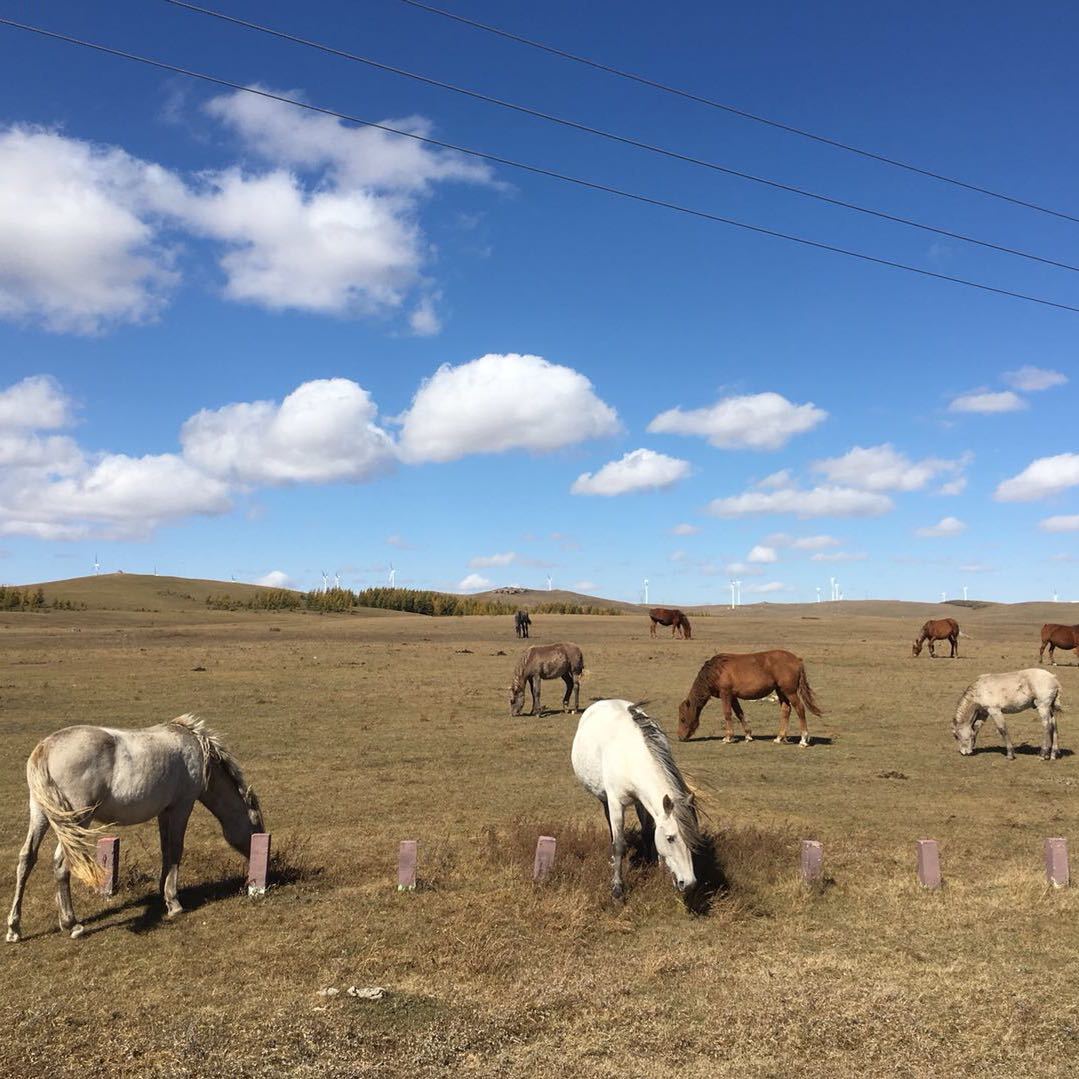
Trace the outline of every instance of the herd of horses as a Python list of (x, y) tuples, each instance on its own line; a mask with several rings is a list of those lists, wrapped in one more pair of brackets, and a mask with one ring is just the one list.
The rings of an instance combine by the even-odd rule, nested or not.
[[(58, 840), (53, 859), (60, 927), (74, 938), (83, 934), (69, 894), (71, 875), (93, 886), (101, 883), (103, 872), (94, 855), (102, 826), (139, 824), (157, 818), (162, 858), (160, 890), (169, 918), (182, 912), (176, 884), (187, 824), (195, 803), (200, 801), (218, 820), (226, 842), (248, 859), (253, 835), (265, 829), (259, 800), (239, 765), (216, 733), (195, 717), (186, 715), (145, 729), (125, 730), (83, 725), (65, 728), (44, 738), (32, 751), (26, 765), (30, 825), (18, 859), (15, 894), (7, 925), (7, 941), (21, 940), (21, 902), (42, 841), (51, 827)], [(603, 698), (582, 713), (570, 753), (580, 783), (600, 801), (611, 833), (612, 896), (623, 897), (624, 811), (634, 805), (641, 827), (646, 856), (662, 860), (683, 892), (696, 882), (692, 858), (702, 839), (693, 793), (674, 761), (669, 738), (639, 703)], [(754, 740), (740, 702), (773, 698), (780, 704), (780, 726), (775, 742), (786, 743), (792, 707), (800, 720), (800, 747), (811, 745), (805, 711), (822, 716), (800, 657), (779, 648), (758, 653), (718, 653), (703, 664), (678, 709), (678, 740), (691, 739), (710, 698), (722, 701), (726, 744), (733, 741), (732, 715), (738, 718), (747, 742)], [(980, 726), (991, 717), (1004, 741), (1008, 760), (1015, 757), (1004, 716), (1036, 709), (1044, 727), (1041, 756), (1049, 761), (1060, 756), (1056, 716), (1061, 709), (1059, 680), (1040, 667), (979, 677), (961, 694), (951, 726), (961, 755), (972, 755)], [(533, 716), (541, 713), (541, 681), (561, 678), (566, 686), (561, 707), (578, 712), (584, 657), (578, 645), (566, 642), (530, 647), (516, 663), (510, 689), (510, 714), (522, 715), (526, 688), (531, 692)], [(953, 619), (927, 620), (912, 648), (916, 657), (927, 640), (933, 657), (935, 641), (949, 641), (952, 659), (958, 657), (959, 624)], [(1042, 627), (1039, 664), (1047, 647), (1053, 665), (1055, 649), (1079, 649), (1079, 626), (1047, 624)], [(650, 609), (651, 636), (659, 625), (672, 626), (672, 635), (691, 640), (690, 620), (678, 609)], [(514, 624), (518, 637), (528, 637), (532, 619), (519, 611)]]

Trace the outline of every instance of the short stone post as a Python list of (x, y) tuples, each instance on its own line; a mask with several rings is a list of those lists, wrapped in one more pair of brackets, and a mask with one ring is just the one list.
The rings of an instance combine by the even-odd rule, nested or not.
[(1070, 873), (1067, 843), (1066, 839), (1062, 837), (1054, 837), (1045, 839), (1045, 864), (1047, 880), (1055, 888), (1067, 887), (1070, 883)]
[(417, 840), (405, 840), (400, 842), (398, 865), (398, 891), (412, 891), (416, 889), (417, 871)]
[(119, 889), (120, 839), (116, 836), (103, 836), (97, 840), (95, 859), (102, 871), (103, 877), (98, 889), (99, 894), (105, 897), (112, 897)]
[(251, 837), (247, 879), (248, 896), (261, 896), (265, 894), (268, 886), (269, 865), (271, 844), (271, 837), (269, 833), (256, 833)]
[(819, 884), (823, 878), (823, 850), (822, 845), (819, 841), (811, 840), (803, 840), (801, 847), (801, 874), (804, 884)]
[(924, 887), (931, 890), (941, 889), (942, 883), (938, 842), (933, 839), (923, 839), (917, 841), (917, 872), (919, 883)]
[(534, 860), (533, 875), (534, 882), (540, 882), (545, 879), (553, 866), (556, 850), (556, 838), (548, 836), (539, 836), (537, 843)]

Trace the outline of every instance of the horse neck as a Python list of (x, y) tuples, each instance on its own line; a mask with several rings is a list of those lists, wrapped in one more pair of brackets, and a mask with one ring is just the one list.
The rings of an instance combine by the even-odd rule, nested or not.
[(957, 706), (955, 721), (955, 727), (970, 726), (978, 711), (979, 706), (973, 694), (968, 690), (963, 693)]
[(712, 695), (711, 670), (709, 664), (705, 664), (698, 673), (687, 695), (694, 719), (698, 719), (703, 708)]
[(226, 841), (245, 857), (249, 856), (251, 835), (257, 830), (251, 819), (251, 809), (245, 796), (219, 761), (211, 761), (208, 770), (209, 777), (205, 788), (199, 799), (218, 821)]

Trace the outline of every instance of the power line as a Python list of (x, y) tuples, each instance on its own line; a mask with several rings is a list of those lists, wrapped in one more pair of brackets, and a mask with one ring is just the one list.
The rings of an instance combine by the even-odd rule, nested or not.
[(231, 24), (414, 80), (422, 83), (605, 139), (783, 191), (876, 218), (1051, 266), (1079, 273), (1078, 266), (846, 201), (754, 174), (579, 122), (443, 81), (332, 46), (182, 0), (163, 0), (168, 4)]
[(219, 86), (276, 101), (321, 114), (490, 162), (589, 189), (770, 237), (943, 281), (1079, 314), (1079, 307), (942, 273), (752, 224), (676, 203), (575, 176), (400, 129), (227, 79), (14, 20), (0, 16), (0, 24)]
[(417, 0), (400, 0), (404, 4), (595, 69), (685, 99), (872, 160), (1015, 205), (1079, 224), (1079, 216), (1050, 208), (925, 168), (745, 110), (729, 104), (570, 52)]

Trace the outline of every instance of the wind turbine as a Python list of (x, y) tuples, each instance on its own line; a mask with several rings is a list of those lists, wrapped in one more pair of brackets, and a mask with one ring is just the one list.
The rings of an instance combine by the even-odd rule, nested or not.
[(732, 578), (729, 583), (731, 594), (731, 602), (730, 606), (733, 611), (735, 607), (735, 582)]
[(830, 597), (832, 601), (836, 601), (838, 597), (837, 592), (837, 581), (835, 577), (830, 577)]
[(546, 578), (547, 584), (547, 590), (550, 591), (552, 590), (552, 578), (549, 573)]
[(100, 566), (97, 555), (95, 552), (93, 565), (94, 569), (94, 575), (99, 575)]
[(816, 595), (817, 603), (821, 603), (821, 593), (822, 591), (819, 585), (816, 588)]
[(964, 585), (963, 588), (963, 598), (966, 602), (968, 598), (968, 586)]
[(324, 570), (321, 571), (322, 583), (322, 590), (324, 593), (328, 591), (328, 576)]
[(741, 594), (740, 590), (742, 581), (736, 579), (735, 583), (737, 604), (739, 607), (741, 604)]
[(395, 568), (391, 562), (389, 569), (388, 583), (390, 588), (395, 588), (395, 578), (396, 572)]
[(644, 578), (644, 603), (646, 606), (649, 602), (649, 582), (648, 578)]
[(335, 570), (335, 590), (340, 590), (340, 573)]
[(941, 591), (941, 601), (942, 603), (946, 602), (947, 597), (945, 591)]

